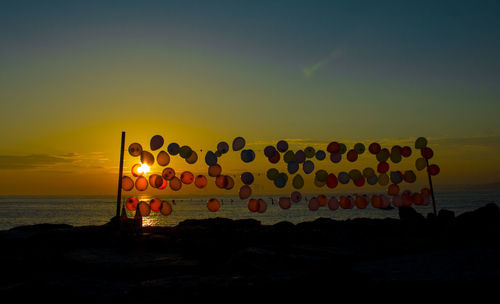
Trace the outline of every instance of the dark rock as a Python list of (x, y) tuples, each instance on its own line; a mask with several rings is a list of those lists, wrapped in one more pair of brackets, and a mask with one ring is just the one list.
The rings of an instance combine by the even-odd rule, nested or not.
[(399, 216), (401, 220), (406, 221), (414, 221), (416, 222), (425, 220), (424, 216), (417, 212), (414, 208), (406, 206), (403, 206), (399, 208)]
[(498, 205), (494, 203), (490, 203), (486, 205), (473, 211), (467, 212), (457, 216), (457, 220), (463, 224), (465, 223), (473, 225), (484, 225), (488, 223), (500, 223), (500, 211)]
[(445, 210), (447, 209), (443, 209), (438, 212), (438, 221), (447, 223), (452, 222), (455, 218), (455, 214), (453, 211)]
[(73, 226), (66, 224), (34, 224), (36, 225), (31, 225), (21, 226), (10, 229), (10, 231), (31, 232), (41, 232), (54, 230), (65, 229), (69, 229), (73, 227)]

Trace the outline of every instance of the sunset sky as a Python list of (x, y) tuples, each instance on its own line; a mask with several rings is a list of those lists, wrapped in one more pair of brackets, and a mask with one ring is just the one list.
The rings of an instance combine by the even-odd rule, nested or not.
[[(330, 140), (338, 140), (347, 144), (376, 142), (412, 146), (416, 137), (426, 136), (435, 155), (432, 162), (441, 166), (441, 174), (435, 177), (437, 190), (456, 184), (500, 183), (500, 1), (292, 1), (0, 1), (0, 195), (115, 194), (121, 131), (127, 131), (127, 145), (136, 141), (147, 147), (153, 134), (161, 134), (167, 143), (176, 142), (200, 150), (214, 150), (219, 141), (231, 142), (237, 136), (243, 136), (262, 161), (264, 147), (286, 138), (298, 149), (310, 145), (325, 149)], [(270, 164), (258, 160), (252, 166), (229, 160), (225, 169), (234, 172), (245, 170), (264, 174)], [(204, 172), (204, 153), (200, 152), (200, 162), (191, 170)], [(191, 168), (183, 162), (173, 162), (183, 171)], [(135, 161), (126, 156), (126, 167)]]

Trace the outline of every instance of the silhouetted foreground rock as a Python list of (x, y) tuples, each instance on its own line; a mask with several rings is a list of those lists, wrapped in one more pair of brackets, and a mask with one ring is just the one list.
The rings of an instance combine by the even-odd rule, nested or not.
[(236, 302), (264, 299), (267, 303), (271, 298), (295, 300), (324, 292), (352, 292), (350, 297), (400, 292), (404, 294), (409, 291), (416, 294), (453, 293), (469, 291), (496, 292), (487, 286), (500, 282), (500, 213), (497, 205), (491, 204), (458, 216), (442, 210), (437, 217), (424, 217), (411, 208), (399, 209), (401, 219), (369, 219), (363, 218), (341, 221), (324, 218), (295, 225), (286, 221), (268, 226), (254, 220), (233, 220), (222, 218), (183, 221), (175, 227), (144, 227), (142, 234), (124, 233), (111, 224), (100, 226), (74, 227), (67, 225), (38, 225), (18, 227), (7, 231), (0, 231), (2, 265), (1, 294), (19, 297), (35, 293), (41, 297), (77, 299), (88, 297), (110, 298), (114, 300), (163, 299), (171, 301), (211, 300)]

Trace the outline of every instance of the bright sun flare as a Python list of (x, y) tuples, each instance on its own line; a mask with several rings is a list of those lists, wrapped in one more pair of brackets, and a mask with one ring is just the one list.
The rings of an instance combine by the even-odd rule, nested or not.
[(138, 167), (137, 170), (138, 173), (141, 174), (149, 173), (151, 170), (151, 168), (146, 164), (140, 164), (142, 165)]

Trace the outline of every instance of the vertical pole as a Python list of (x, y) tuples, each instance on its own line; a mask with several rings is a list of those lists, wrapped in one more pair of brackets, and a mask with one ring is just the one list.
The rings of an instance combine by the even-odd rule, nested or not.
[[(437, 215), (436, 208), (434, 193), (432, 181), (431, 176), (429, 172), (427, 172), (428, 176), (429, 183), (431, 194), (433, 209), (434, 216), (435, 215)], [(427, 168), (428, 170), (429, 164), (428, 159), (426, 159)]]
[(122, 132), (121, 141), (120, 159), (119, 168), (119, 172), (118, 187), (117, 196), (116, 217), (120, 217), (121, 198), (122, 188), (122, 184), (123, 164), (124, 153), (125, 137), (125, 132)]

